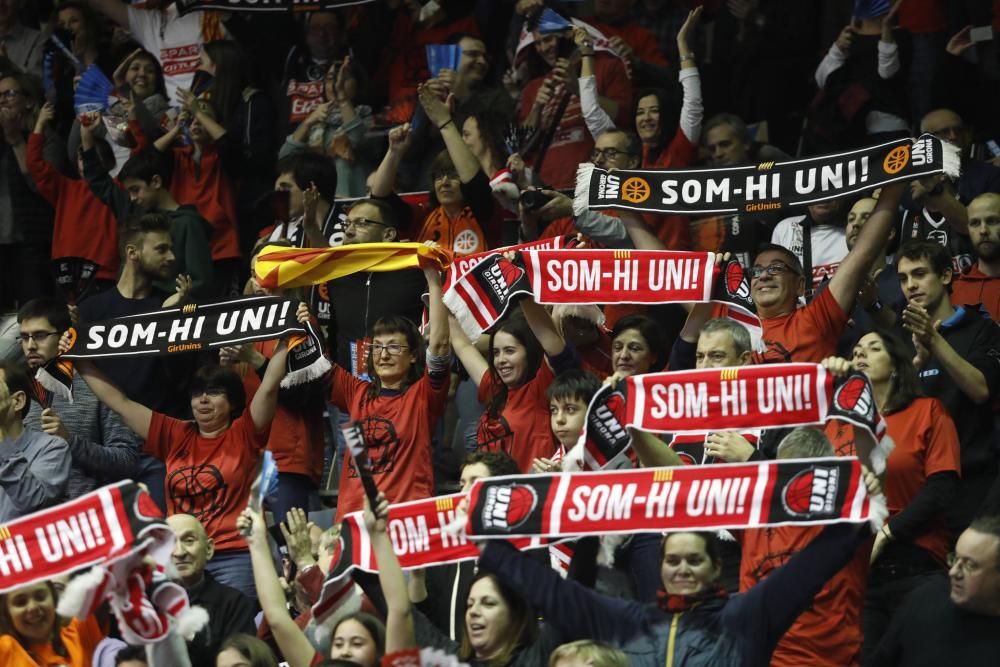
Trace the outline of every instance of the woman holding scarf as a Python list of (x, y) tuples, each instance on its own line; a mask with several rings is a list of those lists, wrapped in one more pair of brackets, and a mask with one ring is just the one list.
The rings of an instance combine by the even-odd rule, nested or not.
[[(128, 397), (88, 360), (76, 360), (75, 367), (99, 400), (120, 415), (125, 424), (144, 440), (145, 453), (164, 461), (167, 472), (166, 483), (168, 515), (189, 513), (204, 525), (207, 535), (214, 543), (215, 553), (206, 568), (219, 582), (240, 590), (252, 600), (256, 600), (249, 555), (235, 527), (235, 519), (246, 505), (255, 476), (260, 455), (267, 445), (277, 404), (279, 385), (286, 373), (287, 341), (282, 339), (275, 348), (256, 392), (248, 405), (242, 380), (231, 370), (216, 366), (200, 367), (189, 385), (190, 400), (193, 422), (179, 420), (152, 410)], [(70, 349), (69, 333), (60, 342), (61, 352)]]
[[(876, 405), (887, 424), (887, 434), (896, 445), (886, 461), (885, 490), (890, 517), (876, 537), (871, 556), (871, 569), (865, 601), (863, 624), (864, 636), (863, 657), (869, 656), (888, 627), (894, 613), (907, 593), (931, 577), (943, 574), (952, 542), (945, 520), (945, 513), (957, 493), (960, 467), (960, 447), (954, 423), (943, 404), (936, 399), (923, 396), (910, 350), (896, 335), (886, 332), (871, 332), (862, 337), (854, 348), (852, 362), (836, 358), (825, 360), (824, 365), (836, 374), (845, 374), (852, 368), (863, 372), (870, 380)], [(852, 455), (854, 446), (851, 429), (839, 429), (832, 423), (827, 432), (840, 455)]]

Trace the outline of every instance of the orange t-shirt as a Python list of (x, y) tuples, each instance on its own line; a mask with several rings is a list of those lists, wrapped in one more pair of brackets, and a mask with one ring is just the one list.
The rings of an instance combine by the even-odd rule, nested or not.
[[(427, 373), (401, 393), (385, 390), (373, 400), (366, 397), (370, 384), (335, 365), (329, 401), (350, 414), (352, 420), (361, 424), (365, 436), (367, 456), (376, 484), (390, 502), (397, 503), (434, 496), (432, 454), (432, 433), (444, 411), (451, 377), (446, 373), (440, 387), (434, 388)], [(364, 490), (353, 463), (345, 463), (341, 471), (337, 512), (337, 522), (347, 513), (362, 510), (364, 501)]]
[(761, 318), (763, 332), (762, 341), (766, 348), (763, 353), (755, 352), (753, 363), (821, 362), (824, 358), (835, 355), (838, 339), (847, 322), (848, 317), (828, 289), (824, 289), (808, 304), (784, 315), (768, 318)]
[(0, 635), (0, 665), (7, 667), (90, 667), (96, 646), (105, 637), (97, 621), (93, 615), (84, 620), (73, 619), (59, 632), (68, 657), (63, 657), (56, 654), (50, 644), (30, 646), (31, 656), (13, 635)]
[(428, 214), (415, 240), (419, 242), (434, 241), (444, 248), (451, 251), (457, 256), (461, 256), (483, 252), (487, 250), (486, 237), (471, 208), (465, 206), (456, 218), (449, 218), (443, 207), (439, 206)]
[[(771, 667), (800, 667), (804, 665), (823, 667), (851, 667), (859, 665), (862, 640), (861, 615), (867, 583), (870, 541), (868, 547), (859, 547), (851, 561), (826, 582), (809, 607), (799, 617), (778, 643), (771, 658)], [(799, 552), (823, 530), (822, 526), (798, 527), (780, 527), (749, 529), (741, 532), (742, 553), (740, 569), (740, 591), (744, 592), (765, 578)]]
[[(485, 410), (481, 416), (477, 431), (477, 446), (480, 451), (502, 451), (507, 453), (516, 461), (522, 473), (531, 473), (531, 464), (537, 458), (550, 458), (559, 447), (551, 429), (547, 391), (554, 378), (554, 373), (547, 362), (543, 360), (534, 378), (514, 388), (509, 388), (506, 403), (497, 419), (490, 418)], [(503, 382), (488, 371), (484, 374), (478, 390), (478, 402), (485, 405), (500, 388)]]
[(181, 421), (154, 411), (145, 445), (145, 452), (165, 462), (167, 472), (166, 485), (168, 514), (182, 513), (193, 515), (203, 524), (209, 537), (213, 539), (216, 551), (245, 549), (247, 545), (236, 529), (236, 519), (246, 506), (251, 486), (256, 474), (259, 457), (268, 442), (271, 425), (258, 432), (254, 428), (249, 405), (223, 434), (215, 438), (202, 437), (195, 422)]
[[(306, 405), (297, 405), (291, 408), (279, 401), (276, 408), (266, 449), (270, 450), (280, 473), (295, 473), (309, 476), (314, 483), (319, 483), (322, 476), (324, 461), (325, 440), (322, 396), (325, 392), (321, 386), (316, 397), (310, 394)], [(248, 403), (261, 385), (260, 376), (251, 368), (242, 376)], [(256, 341), (253, 347), (267, 359), (271, 358), (277, 345), (278, 340)]]
[[(888, 434), (894, 441), (895, 447), (888, 459), (884, 487), (890, 518), (902, 511), (917, 494), (930, 476), (936, 473), (951, 471), (960, 474), (960, 446), (954, 422), (943, 404), (935, 398), (917, 398), (905, 409), (886, 416)], [(913, 542), (933, 555), (943, 563), (951, 545), (949, 532), (943, 516), (934, 520)]]

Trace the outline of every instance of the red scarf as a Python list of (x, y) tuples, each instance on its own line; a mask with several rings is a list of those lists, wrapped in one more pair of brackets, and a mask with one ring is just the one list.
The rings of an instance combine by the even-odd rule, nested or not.
[(729, 594), (721, 585), (715, 583), (713, 587), (694, 595), (683, 595), (669, 594), (664, 590), (657, 591), (657, 606), (666, 613), (673, 614), (689, 611), (698, 605), (713, 599), (728, 600)]

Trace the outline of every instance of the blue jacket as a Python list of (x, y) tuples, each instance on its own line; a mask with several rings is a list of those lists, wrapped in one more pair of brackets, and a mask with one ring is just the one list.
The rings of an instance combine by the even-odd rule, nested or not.
[(683, 613), (669, 614), (652, 605), (605, 596), (572, 581), (564, 580), (552, 569), (531, 561), (505, 542), (491, 541), (481, 554), (480, 567), (492, 572), (525, 597), (544, 614), (547, 621), (570, 636), (586, 636), (621, 648), (635, 667), (767, 666), (775, 645), (830, 577), (847, 564), (860, 543), (858, 527), (840, 524), (829, 526), (804, 549), (766, 579), (744, 593), (725, 599), (708, 600)]

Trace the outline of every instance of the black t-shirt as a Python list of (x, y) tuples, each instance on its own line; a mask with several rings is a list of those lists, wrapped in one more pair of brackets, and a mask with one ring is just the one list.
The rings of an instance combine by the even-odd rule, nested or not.
[[(99, 369), (129, 398), (157, 411), (178, 418), (188, 418), (189, 406), (182, 390), (192, 369), (193, 356), (186, 354), (167, 357), (151, 356), (113, 357), (95, 362)], [(83, 300), (79, 306), (80, 323), (85, 324), (158, 310), (168, 296), (155, 290), (149, 297), (139, 299), (124, 298), (116, 286)], [(163, 363), (165, 359), (170, 359), (170, 364)]]

